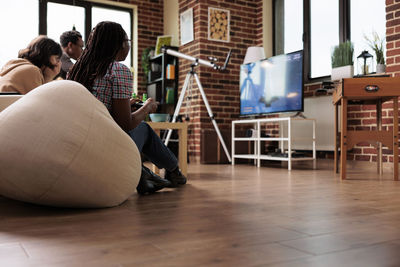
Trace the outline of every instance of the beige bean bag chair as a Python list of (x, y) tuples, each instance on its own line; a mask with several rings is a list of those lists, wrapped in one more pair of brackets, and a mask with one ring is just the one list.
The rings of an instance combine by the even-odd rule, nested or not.
[(112, 207), (124, 202), (130, 195), (134, 193), (141, 174), (141, 162), (140, 155), (136, 146), (129, 136), (115, 123), (105, 106), (80, 84), (70, 81), (54, 81), (36, 88), (0, 112), (0, 195), (17, 200), (44, 205), (66, 207)]
[(23, 95), (12, 95), (0, 94), (0, 112), (16, 101), (20, 99)]

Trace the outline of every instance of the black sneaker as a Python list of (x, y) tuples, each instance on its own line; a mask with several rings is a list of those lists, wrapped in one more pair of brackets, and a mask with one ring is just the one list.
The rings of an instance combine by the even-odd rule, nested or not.
[(136, 187), (138, 194), (145, 195), (154, 193), (166, 187), (170, 187), (171, 183), (167, 180), (160, 177), (154, 173), (144, 166), (142, 166), (142, 172), (137, 188)]
[(171, 182), (171, 186), (169, 187), (177, 187), (178, 185), (182, 185), (186, 184), (187, 180), (187, 178), (183, 175), (178, 167), (173, 171), (171, 172), (166, 170), (165, 179)]
[(147, 180), (151, 181), (156, 187), (160, 187), (165, 188), (163, 187), (168, 187), (172, 184), (171, 183), (170, 181), (163, 178), (162, 178), (153, 172), (148, 168), (144, 166), (142, 166), (142, 172), (146, 172), (147, 178)]
[(138, 193), (138, 194), (142, 195), (151, 194), (157, 191), (157, 190), (152, 182), (146, 179), (142, 176), (141, 177), (138, 184), (136, 189)]

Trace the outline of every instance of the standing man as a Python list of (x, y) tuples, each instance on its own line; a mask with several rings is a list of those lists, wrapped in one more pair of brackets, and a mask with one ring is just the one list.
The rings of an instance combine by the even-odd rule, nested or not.
[(77, 60), (81, 56), (83, 49), (84, 43), (82, 39), (82, 35), (77, 31), (73, 30), (69, 31), (63, 33), (60, 37), (60, 43), (63, 51), (63, 55), (61, 57), (61, 64), (62, 62), (60, 76), (61, 78), (66, 79), (67, 72), (71, 69), (74, 64), (71, 59)]

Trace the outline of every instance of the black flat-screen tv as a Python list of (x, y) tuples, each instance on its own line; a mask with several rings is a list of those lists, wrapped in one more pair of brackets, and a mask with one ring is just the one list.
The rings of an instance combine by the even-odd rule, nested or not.
[(240, 116), (246, 116), (274, 113), (287, 112), (303, 112), (303, 50), (294, 52), (275, 56), (252, 63), (241, 65), (240, 72)]

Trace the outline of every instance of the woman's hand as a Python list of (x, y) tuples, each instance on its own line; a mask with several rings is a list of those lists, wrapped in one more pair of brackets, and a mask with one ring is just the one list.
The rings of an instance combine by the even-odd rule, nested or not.
[(137, 110), (142, 107), (144, 103), (142, 102), (137, 98), (131, 98), (130, 100), (131, 112), (133, 112)]
[(60, 67), (56, 66), (52, 69), (48, 67), (45, 67), (43, 74), (45, 82), (46, 83), (53, 80), (59, 73), (60, 72), (61, 64), (61, 62), (59, 66)]
[(61, 68), (61, 64), (59, 56), (53, 55), (51, 56), (50, 57), (50, 62), (53, 66), (53, 68), (47, 67), (48, 66), (42, 67), (42, 70), (43, 74), (45, 83), (52, 81), (60, 72)]
[(146, 114), (152, 113), (156, 111), (158, 106), (158, 103), (152, 98), (148, 98), (144, 104), (142, 108), (145, 110)]
[(130, 105), (133, 105), (140, 102), (141, 101), (137, 98), (131, 98), (130, 101)]

